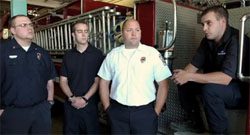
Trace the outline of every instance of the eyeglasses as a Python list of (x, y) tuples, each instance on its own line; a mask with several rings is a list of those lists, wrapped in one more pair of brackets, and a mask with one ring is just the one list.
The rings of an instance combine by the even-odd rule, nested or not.
[(21, 24), (13, 26), (14, 27), (19, 27), (23, 28), (32, 27), (34, 26), (33, 23), (24, 23), (22, 24)]

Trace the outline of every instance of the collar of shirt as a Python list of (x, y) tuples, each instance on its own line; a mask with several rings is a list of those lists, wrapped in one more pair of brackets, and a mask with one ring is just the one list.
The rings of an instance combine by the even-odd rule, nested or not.
[(222, 38), (221, 41), (218, 46), (214, 44), (216, 43), (212, 40), (209, 40), (207, 39), (209, 47), (209, 49), (213, 52), (217, 54), (218, 52), (218, 55), (222, 55), (221, 54), (225, 55), (225, 48), (227, 48), (228, 43), (229, 45), (228, 41), (230, 41), (230, 39), (233, 35), (237, 34), (235, 35), (239, 34), (239, 31), (228, 25)]
[[(94, 52), (94, 47), (89, 43), (87, 48), (86, 49), (83, 53), (85, 52), (89, 53)], [(72, 50), (72, 51), (77, 52), (79, 52), (75, 46)]]
[(18, 44), (18, 43), (14, 38), (11, 40), (11, 44), (10, 44), (12, 49), (22, 49), (26, 52), (32, 51), (33, 50), (37, 50), (36, 44), (32, 42), (28, 50), (29, 51), (26, 51), (22, 48), (20, 44)]
[[(141, 42), (140, 44), (139, 42), (139, 45), (137, 49), (135, 50), (138, 51), (144, 51), (146, 49)], [(125, 45), (124, 44), (117, 48), (117, 49), (119, 50), (116, 50), (121, 52), (125, 49)]]
[[(231, 40), (228, 40), (235, 34), (237, 34), (238, 36), (239, 32), (239, 31), (228, 25), (222, 37), (221, 41), (218, 46), (219, 47), (227, 45), (227, 42)], [(215, 44), (215, 42), (210, 40), (209, 41), (213, 43), (211, 44)]]

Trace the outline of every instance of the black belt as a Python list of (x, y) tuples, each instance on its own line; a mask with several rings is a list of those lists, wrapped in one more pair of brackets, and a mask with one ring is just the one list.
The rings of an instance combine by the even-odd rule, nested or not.
[(111, 99), (111, 101), (110, 99), (111, 105), (117, 105), (124, 108), (129, 108), (133, 109), (146, 107), (153, 106), (154, 105), (154, 101), (149, 103), (145, 105), (135, 106), (130, 106), (124, 105), (120, 103), (115, 100)]
[(40, 101), (30, 105), (26, 105), (22, 106), (23, 105), (17, 105), (13, 104), (9, 105), (9, 107), (20, 108), (30, 108), (38, 105), (46, 101), (47, 100), (43, 100), (41, 101)]

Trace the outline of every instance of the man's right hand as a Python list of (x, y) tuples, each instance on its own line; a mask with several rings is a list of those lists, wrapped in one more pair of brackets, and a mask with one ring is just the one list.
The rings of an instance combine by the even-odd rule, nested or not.
[(182, 85), (188, 82), (191, 76), (190, 77), (190, 73), (184, 70), (180, 69), (176, 69), (175, 71), (174, 69), (174, 75), (173, 73), (172, 80), (173, 80), (175, 84)]
[(4, 111), (4, 109), (0, 109), (0, 117)]
[(105, 113), (110, 107), (110, 103), (109, 103), (105, 105), (103, 105), (103, 106)]

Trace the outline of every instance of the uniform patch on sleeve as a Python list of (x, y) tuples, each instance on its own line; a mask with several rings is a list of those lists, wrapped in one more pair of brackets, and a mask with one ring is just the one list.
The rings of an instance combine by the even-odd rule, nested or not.
[(165, 67), (167, 64), (165, 60), (161, 54), (159, 54), (159, 58), (160, 58), (164, 65)]

